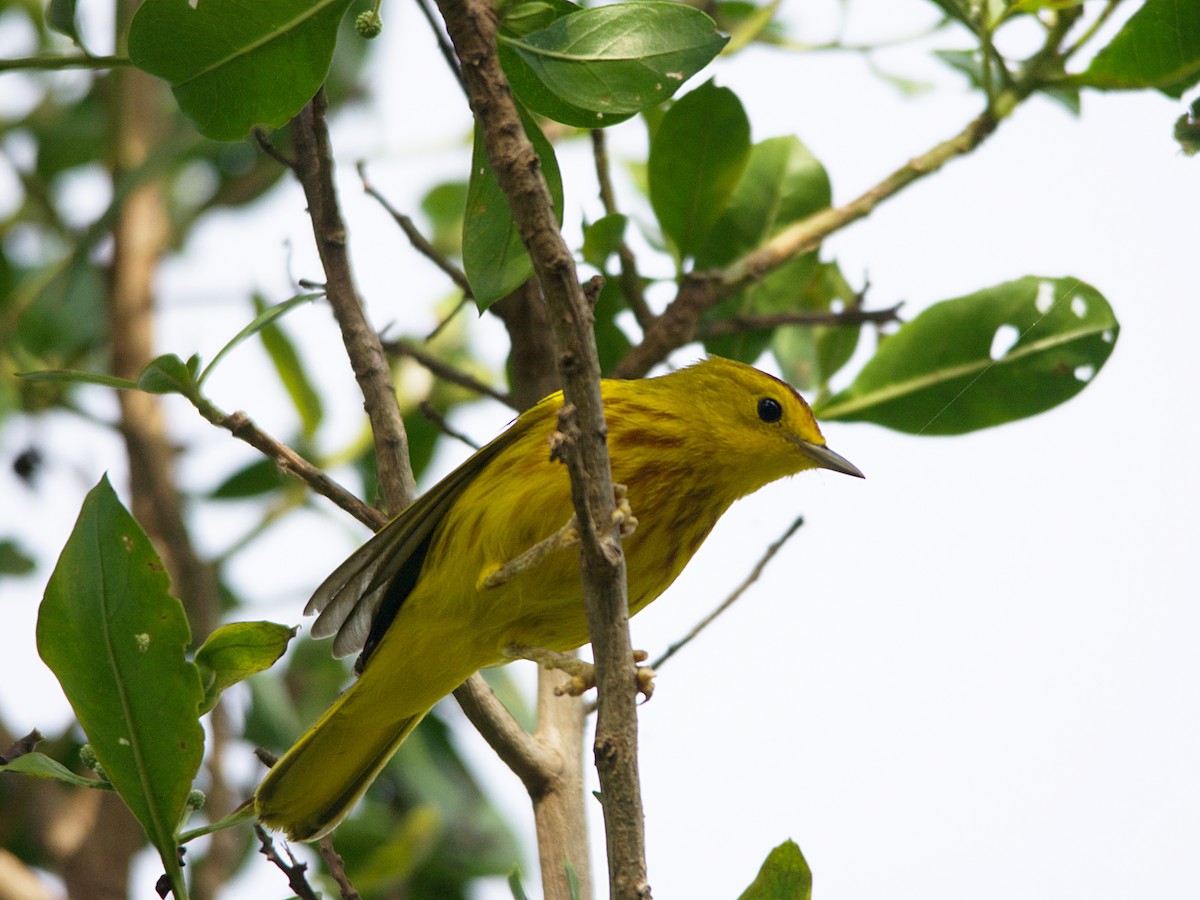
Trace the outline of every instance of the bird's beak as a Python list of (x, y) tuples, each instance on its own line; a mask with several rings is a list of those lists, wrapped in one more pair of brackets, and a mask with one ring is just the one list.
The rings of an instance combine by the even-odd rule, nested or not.
[(818, 467), (860, 478), (865, 478), (864, 474), (854, 465), (842, 456), (824, 446), (801, 440), (794, 441), (801, 452), (817, 463)]

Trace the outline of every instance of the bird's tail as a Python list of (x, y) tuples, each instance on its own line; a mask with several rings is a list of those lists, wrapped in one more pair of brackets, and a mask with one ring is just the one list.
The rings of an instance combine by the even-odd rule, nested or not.
[(369, 701), (361, 679), (344, 692), (325, 713), (270, 770), (256, 790), (255, 805), (258, 818), (267, 827), (284, 831), (290, 839), (300, 841), (318, 840), (336, 827), (363, 794), (428, 710), (397, 718), (386, 715), (386, 705)]

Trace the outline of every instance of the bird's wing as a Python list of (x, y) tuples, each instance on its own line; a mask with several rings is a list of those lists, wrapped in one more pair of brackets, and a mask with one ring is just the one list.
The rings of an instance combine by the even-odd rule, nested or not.
[(477, 452), (382, 528), (379, 532), (334, 570), (316, 590), (305, 608), (305, 615), (319, 614), (311, 629), (314, 638), (323, 638), (336, 634), (333, 655), (341, 658), (363, 648), (391, 583), (414, 554), (423, 553), (429, 538), (463, 491), (493, 459), (528, 430), (534, 417), (522, 416), (498, 437)]

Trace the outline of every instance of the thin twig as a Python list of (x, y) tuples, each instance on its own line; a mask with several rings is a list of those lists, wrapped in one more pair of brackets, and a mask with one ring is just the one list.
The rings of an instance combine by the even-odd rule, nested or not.
[(1062, 58), (1064, 63), (1071, 58), (1094, 37), (1097, 32), (1104, 26), (1123, 0), (1108, 0), (1107, 4), (1097, 17), (1084, 31), (1076, 41), (1063, 51)]
[(332, 836), (326, 835), (318, 844), (319, 853), (325, 863), (330, 875), (338, 886), (342, 900), (361, 900), (361, 896), (354, 887), (346, 874), (344, 861), (333, 845)]
[(455, 306), (451, 312), (447, 315), (426, 335), (425, 340), (427, 342), (433, 341), (473, 299), (470, 295), (465, 295)]
[(463, 433), (453, 428), (442, 413), (428, 401), (422, 401), (419, 406), (422, 415), (436, 426), (442, 433), (463, 443), (476, 451), (480, 450), (481, 445)]
[(76, 68), (99, 69), (110, 69), (132, 66), (131, 59), (123, 56), (93, 56), (89, 55), (67, 56), (55, 56), (51, 55), (10, 59), (0, 59), (0, 72), (22, 70), (62, 70)]
[(517, 409), (512, 397), (493, 388), (476, 378), (446, 363), (406, 338), (383, 342), (384, 350), (389, 354), (407, 357), (412, 359), (438, 377), (474, 392), (494, 399), (513, 409)]
[(414, 248), (441, 269), (468, 297), (472, 296), (470, 285), (463, 271), (453, 264), (424, 237), (416, 227), (411, 218), (395, 209), (391, 204), (373, 185), (367, 178), (364, 161), (359, 161), (356, 166), (365, 192), (379, 203), (403, 231)]
[(759, 579), (767, 565), (783, 546), (803, 524), (803, 517), (797, 517), (783, 534), (767, 548), (751, 571), (738, 587), (708, 615), (693, 627), (686, 635), (670, 645), (667, 650), (650, 664), (651, 668), (658, 669), (669, 659), (694, 639), (720, 615), (742, 596), (745, 591)]
[(759, 330), (768, 330), (787, 325), (820, 326), (854, 326), (864, 324), (880, 325), (898, 321), (898, 312), (903, 304), (899, 303), (889, 308), (877, 310), (865, 310), (850, 308), (836, 312), (806, 312), (754, 315), (739, 315), (697, 324), (696, 337), (708, 338)]
[(261, 825), (255, 824), (255, 831), (260, 843), (259, 852), (286, 875), (289, 886), (300, 900), (320, 900), (320, 895), (309, 885), (305, 875), (307, 864), (296, 860), (289, 849), (286, 850), (291, 863), (284, 862), (276, 850), (272, 838)]
[[(640, 327), (644, 330), (650, 326), (654, 317), (645, 300), (642, 282), (634, 254), (623, 237), (616, 248), (620, 266), (620, 276), (619, 283), (628, 305)], [(605, 134), (602, 129), (591, 130), (594, 159), (601, 201), (607, 215), (619, 214), (611, 181)]]
[(252, 135), (260, 150), (267, 156), (294, 173), (298, 173), (297, 162), (287, 156), (275, 146), (264, 129), (255, 126), (252, 130)]
[(372, 529), (377, 531), (387, 521), (387, 517), (378, 510), (364, 503), (356, 496), (302, 457), (291, 448), (262, 431), (245, 413), (239, 411), (229, 414), (224, 413), (213, 405), (197, 407), (202, 415), (211, 423), (227, 430), (235, 437), (255, 448), (274, 461), (279, 468), (305, 482), (315, 492), (325, 497)]
[(422, 14), (428, 23), (438, 45), (439, 50), (465, 95), (467, 94), (467, 88), (458, 58), (446, 35), (441, 23), (435, 15), (429, 0), (417, 0), (417, 4)]

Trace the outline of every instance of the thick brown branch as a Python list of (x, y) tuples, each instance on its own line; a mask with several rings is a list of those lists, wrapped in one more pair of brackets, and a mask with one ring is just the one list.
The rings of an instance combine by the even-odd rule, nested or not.
[(416, 496), (416, 488), (409, 458), (408, 442), (385, 354), (376, 331), (369, 325), (355, 285), (347, 251), (347, 233), (338, 204), (333, 175), (333, 164), (325, 118), (326, 100), (322, 90), (292, 121), (292, 133), (297, 156), (296, 171), (306, 196), (315, 239), (326, 277), (325, 289), (362, 394), (373, 434), (380, 482), (389, 508), (394, 514), (409, 505)]
[(520, 778), (531, 798), (539, 798), (552, 788), (555, 776), (563, 767), (562, 759), (555, 748), (529, 734), (512, 716), (495, 695), (480, 674), (476, 673), (453, 693), (467, 717), (506, 765)]
[(572, 497), (580, 522), (585, 603), (596, 664), (599, 702), (595, 756), (603, 794), (611, 894), (615, 899), (649, 897), (644, 851), (644, 827), (636, 753), (636, 674), (629, 637), (624, 558), (612, 520), (614, 502), (591, 313), (576, 274), (571, 252), (563, 241), (534, 149), (525, 134), (497, 56), (494, 12), (487, 0), (440, 0), (439, 5), (462, 66), (471, 106), (484, 139), (490, 161), (530, 256), (547, 304), (559, 354), (559, 368), (569, 412), (560, 427), (569, 437), (563, 455), (571, 475)]

